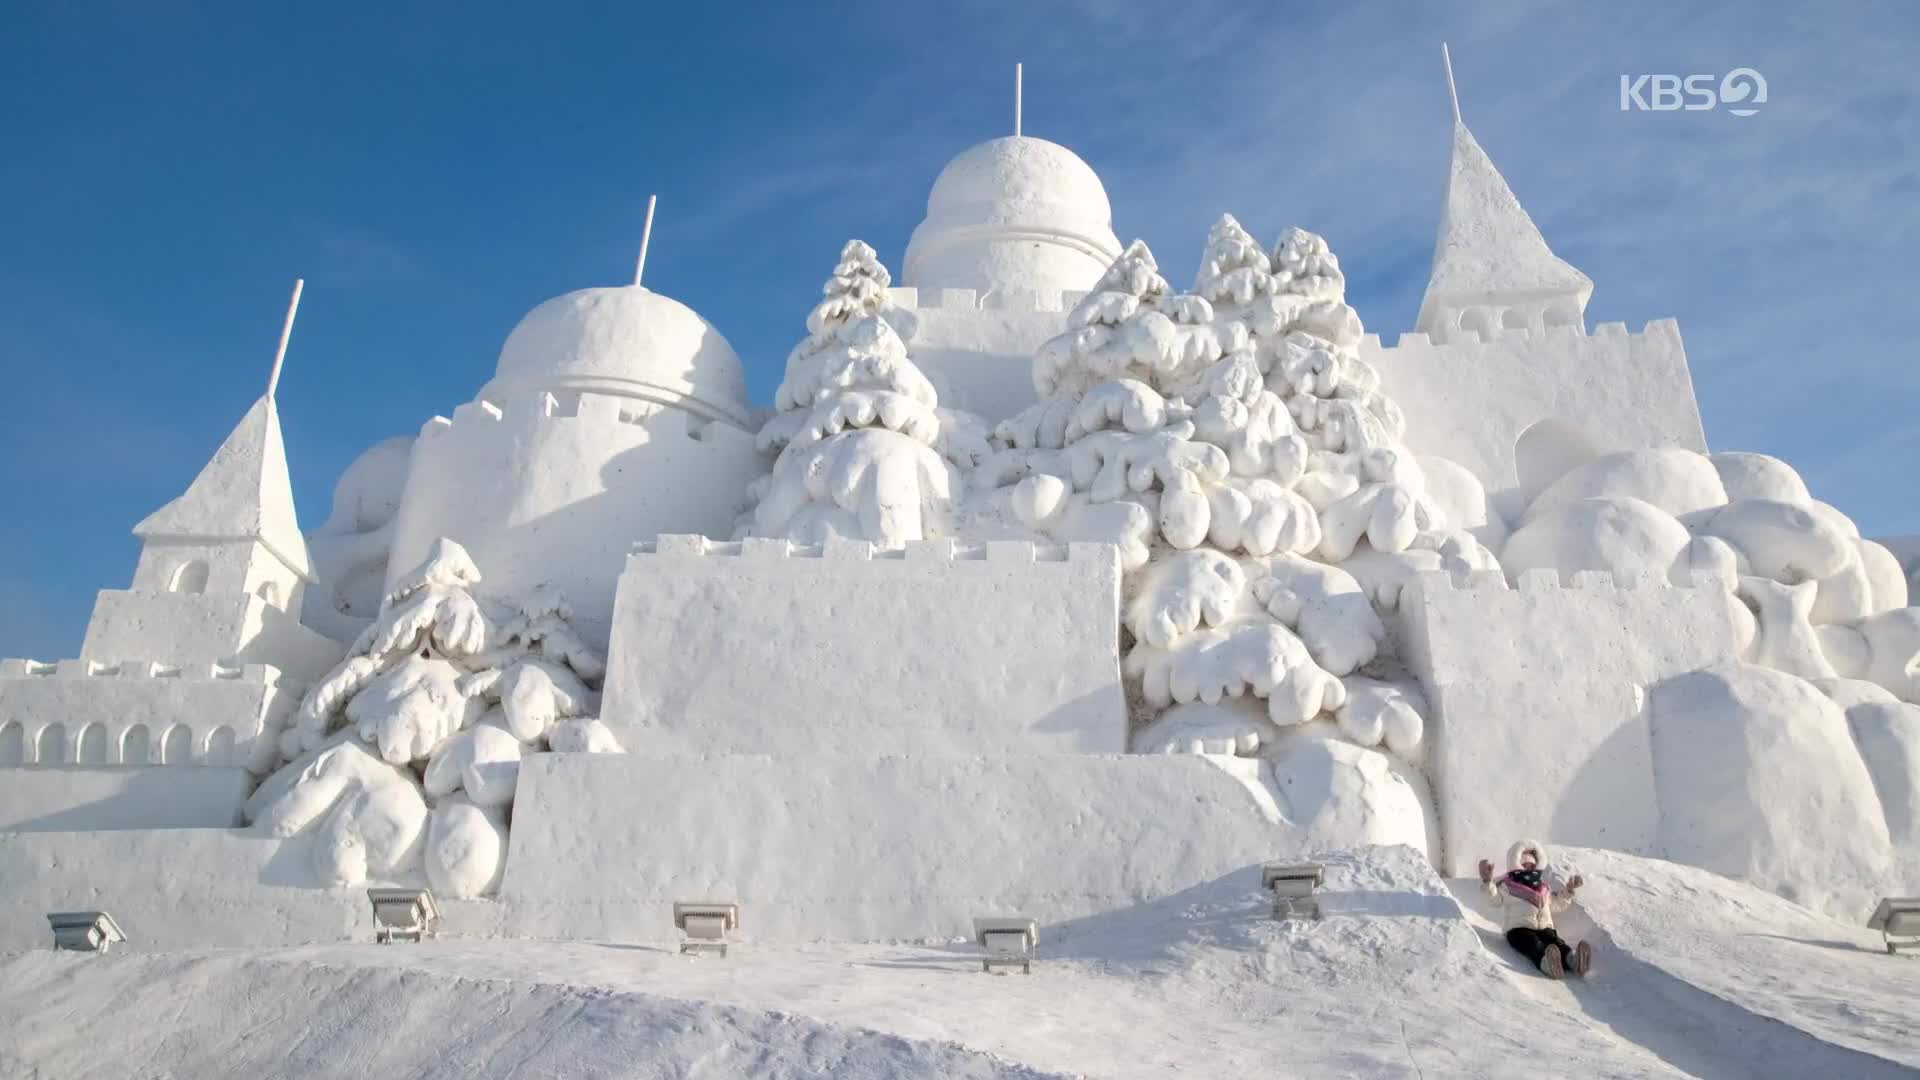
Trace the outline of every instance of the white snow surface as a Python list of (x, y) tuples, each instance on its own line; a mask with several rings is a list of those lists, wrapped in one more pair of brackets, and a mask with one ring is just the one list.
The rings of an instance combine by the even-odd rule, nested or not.
[(339, 945), (88, 957), (39, 951), (0, 958), (0, 1074), (11, 1076), (832, 1077), (1481, 1076), (1910, 1076), (1920, 1057), (1904, 1007), (1920, 989), (1920, 961), (1881, 954), (1876, 936), (1703, 871), (1603, 851), (1556, 851), (1555, 859), (1589, 879), (1561, 928), (1596, 943), (1596, 974), (1585, 982), (1549, 983), (1504, 946), (1477, 907), (1478, 882), (1442, 882), (1410, 848), (1328, 854), (1323, 921), (1273, 922), (1253, 866), (1159, 902), (1043, 929), (1034, 976), (984, 977), (974, 947), (957, 943), (775, 946), (751, 942), (752, 911), (743, 912), (743, 941), (726, 960), (680, 958), (668, 940), (617, 944), (443, 940), (412, 946)]

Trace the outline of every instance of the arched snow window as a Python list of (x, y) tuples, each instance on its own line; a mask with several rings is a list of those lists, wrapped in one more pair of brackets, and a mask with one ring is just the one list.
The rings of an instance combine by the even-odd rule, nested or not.
[(121, 740), (121, 762), (126, 765), (150, 765), (151, 738), (147, 725), (136, 724), (127, 729)]
[(179, 593), (201, 593), (206, 590), (210, 570), (205, 560), (193, 559), (182, 564), (175, 570), (169, 585), (169, 591)]
[(277, 583), (270, 581), (262, 581), (256, 589), (256, 596), (265, 603), (276, 608), (283, 607), (280, 588)]
[(64, 764), (66, 759), (65, 749), (66, 729), (62, 723), (52, 723), (41, 729), (36, 741), (36, 763), (43, 765)]
[(1472, 308), (1463, 312), (1460, 318), (1460, 327), (1464, 330), (1477, 333), (1484, 337), (1489, 335), (1493, 325), (1491, 314), (1486, 308)]
[(22, 725), (17, 722), (9, 722), (0, 726), (0, 765), (21, 765), (25, 759), (25, 734)]
[(1599, 456), (1597, 450), (1583, 432), (1568, 422), (1550, 418), (1536, 423), (1526, 429), (1516, 440), (1514, 451), (1515, 468), (1519, 487), (1530, 496), (1539, 492), (1567, 472)]
[(1544, 324), (1549, 327), (1560, 327), (1577, 326), (1579, 322), (1578, 314), (1571, 306), (1555, 304), (1547, 309), (1544, 316)]
[(103, 765), (108, 763), (108, 743), (106, 730), (103, 724), (95, 722), (85, 726), (81, 732), (78, 743), (76, 762), (83, 765)]
[(185, 724), (176, 724), (167, 731), (162, 744), (161, 762), (168, 765), (185, 764), (192, 759), (191, 732)]
[(1527, 314), (1522, 310), (1515, 308), (1509, 308), (1502, 314), (1501, 321), (1503, 328), (1510, 331), (1518, 330), (1522, 331), (1529, 328), (1529, 322)]
[(206, 741), (204, 763), (211, 766), (228, 766), (234, 764), (233, 759), (235, 740), (235, 733), (231, 727), (223, 725), (216, 728), (208, 737)]

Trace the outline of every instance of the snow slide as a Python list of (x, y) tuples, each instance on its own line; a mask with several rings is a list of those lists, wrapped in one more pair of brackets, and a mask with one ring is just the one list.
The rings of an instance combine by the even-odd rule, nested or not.
[[(1861, 944), (1870, 937), (1759, 890), (1691, 867), (1610, 852), (1560, 848), (1553, 859), (1568, 874), (1580, 872), (1589, 880), (1576, 906), (1555, 918), (1568, 941), (1587, 940), (1595, 949), (1595, 972), (1586, 980), (1549, 981), (1505, 944), (1494, 908), (1475, 879), (1456, 879), (1448, 883), (1487, 948), (1529, 997), (1585, 1018), (1693, 1076), (1709, 1078), (1909, 1077), (1920, 1058), (1905, 1016), (1896, 1013), (1920, 986), (1920, 965), (1896, 963)], [(1822, 949), (1852, 953), (1825, 957), (1812, 970), (1804, 953)]]

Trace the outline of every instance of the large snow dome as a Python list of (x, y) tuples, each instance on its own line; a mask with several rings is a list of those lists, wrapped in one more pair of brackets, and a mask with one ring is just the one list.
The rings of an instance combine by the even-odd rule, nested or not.
[(927, 216), (912, 235), (906, 252), (902, 284), (915, 287), (1053, 291), (1089, 289), (1121, 251), (1111, 225), (1111, 207), (1099, 176), (1071, 150), (1044, 139), (1012, 135), (979, 144), (957, 155), (937, 177), (928, 200)]
[(498, 400), (528, 390), (592, 391), (633, 396), (677, 405), (710, 419), (723, 419), (743, 425), (750, 421), (744, 367), (726, 339), (695, 311), (672, 299), (636, 285), (578, 290), (543, 302), (524, 317), (509, 335), (501, 351), (494, 378), (481, 390), (480, 397)]

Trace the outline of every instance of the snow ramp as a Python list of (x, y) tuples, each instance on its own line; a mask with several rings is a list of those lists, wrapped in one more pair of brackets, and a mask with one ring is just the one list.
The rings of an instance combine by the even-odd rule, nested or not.
[[(1920, 1048), (1899, 1044), (1911, 1030), (1891, 1013), (1910, 997), (1881, 982), (1890, 970), (1863, 950), (1856, 956), (1857, 970), (1821, 989), (1805, 988), (1803, 976), (1784, 964), (1790, 957), (1764, 957), (1741, 941), (1739, 933), (1697, 907), (1703, 887), (1727, 894), (1749, 893), (1815, 919), (1809, 912), (1746, 886), (1687, 867), (1608, 852), (1561, 850), (1554, 859), (1587, 876), (1579, 905), (1555, 917), (1563, 938), (1588, 941), (1595, 950), (1594, 970), (1587, 979), (1548, 980), (1506, 944), (1494, 908), (1476, 879), (1453, 879), (1448, 884), (1486, 948), (1506, 969), (1513, 983), (1534, 999), (1580, 1016), (1625, 1042), (1635, 1044), (1680, 1071), (1710, 1080), (1767, 1077), (1912, 1077)], [(1838, 1017), (1875, 995), (1887, 1017), (1878, 1035), (1846, 1029)], [(1741, 987), (1798, 980), (1805, 990), (1797, 1002), (1762, 1000)], [(1853, 1010), (1857, 1025), (1877, 1019)]]

